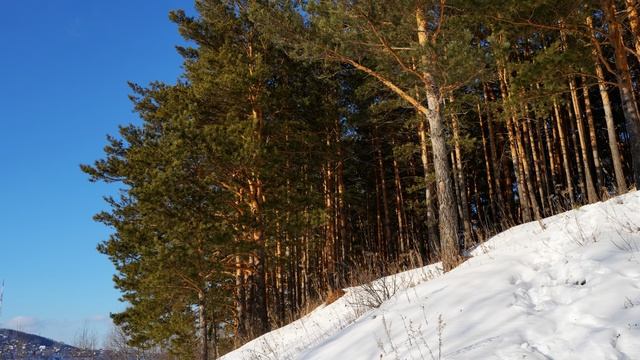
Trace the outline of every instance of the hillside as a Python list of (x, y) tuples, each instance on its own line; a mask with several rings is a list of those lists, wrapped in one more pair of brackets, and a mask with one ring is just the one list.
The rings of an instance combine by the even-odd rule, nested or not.
[[(329, 305), (320, 307), (302, 319), (265, 335), (226, 355), (223, 359), (547, 359), (633, 359), (640, 351), (640, 192), (634, 192), (607, 201), (590, 205), (545, 219), (517, 226), (494, 237), (471, 252), (472, 257), (451, 272), (441, 275), (438, 264), (385, 278), (372, 285), (347, 289), (346, 295)], [(366, 308), (367, 302), (384, 291), (395, 294), (377, 308)]]
[(94, 360), (104, 360), (109, 359), (108, 354), (102, 351), (87, 351), (46, 338), (39, 336), (18, 331), (6, 329), (0, 329), (0, 359), (5, 360), (86, 360), (90, 359)]

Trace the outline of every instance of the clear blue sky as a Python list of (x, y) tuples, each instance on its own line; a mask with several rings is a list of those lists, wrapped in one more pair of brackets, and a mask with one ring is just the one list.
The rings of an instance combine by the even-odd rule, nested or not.
[(106, 134), (115, 134), (118, 125), (137, 121), (128, 98), (127, 80), (145, 84), (154, 79), (174, 83), (181, 71), (181, 60), (173, 47), (182, 42), (175, 26), (168, 19), (168, 10), (182, 8), (193, 14), (191, 0), (17, 0), (2, 2), (3, 19), (0, 23), (0, 279), (6, 280), (4, 305), (0, 317), (0, 327), (16, 327), (69, 343), (84, 323), (102, 336), (109, 323), (108, 314), (123, 308), (111, 280), (114, 270), (108, 259), (95, 251), (96, 244), (107, 237), (110, 230), (92, 220), (93, 214), (106, 207), (101, 197), (111, 189), (103, 185), (91, 184), (79, 169), (79, 163), (91, 163), (101, 156)]

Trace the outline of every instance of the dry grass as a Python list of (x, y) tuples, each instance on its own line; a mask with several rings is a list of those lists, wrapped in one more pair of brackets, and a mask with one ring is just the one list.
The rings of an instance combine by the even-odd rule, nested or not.
[(325, 299), (326, 306), (334, 302), (340, 298), (345, 294), (344, 290), (340, 289), (332, 289), (331, 291), (330, 289)]

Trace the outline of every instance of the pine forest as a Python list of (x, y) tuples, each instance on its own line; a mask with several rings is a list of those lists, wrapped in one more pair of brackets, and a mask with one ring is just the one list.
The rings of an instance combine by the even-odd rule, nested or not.
[(107, 210), (94, 216), (113, 233), (97, 247), (115, 266), (114, 282), (126, 307), (111, 317), (135, 348), (161, 348), (176, 359), (214, 359), (263, 334), (298, 319), (323, 302), (339, 297), (343, 289), (394, 273), (442, 261), (445, 273), (467, 260), (469, 250), (503, 230), (640, 188), (640, 2), (636, 0), (305, 0), (196, 0), (193, 15), (178, 9), (168, 15), (187, 44), (175, 47), (183, 59), (182, 73), (175, 83), (130, 84), (132, 105), (137, 117), (108, 137), (102, 158), (81, 167), (91, 181), (115, 184), (116, 195), (105, 197)]

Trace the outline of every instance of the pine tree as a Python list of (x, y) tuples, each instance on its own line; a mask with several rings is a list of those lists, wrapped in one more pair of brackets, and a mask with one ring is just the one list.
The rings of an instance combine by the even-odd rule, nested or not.
[(117, 135), (108, 137), (104, 158), (82, 168), (92, 180), (120, 184), (119, 196), (106, 198), (109, 209), (95, 217), (113, 229), (113, 234), (97, 248), (115, 264), (114, 283), (128, 307), (112, 316), (135, 347), (164, 347), (180, 359), (211, 359), (301, 315), (310, 304), (353, 284), (442, 259), (445, 271), (457, 265), (462, 250), (511, 225), (551, 215), (578, 204), (597, 201), (602, 192), (626, 191), (626, 177), (638, 179), (637, 96), (634, 92), (638, 64), (626, 45), (635, 43), (633, 1), (626, 1), (629, 18), (621, 18), (613, 1), (447, 1), (399, 0), (379, 2), (319, 1), (197, 0), (195, 17), (178, 10), (169, 15), (190, 45), (177, 48), (184, 59), (184, 72), (174, 85), (155, 82), (145, 86), (132, 85), (132, 103), (142, 122), (122, 127)]

